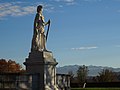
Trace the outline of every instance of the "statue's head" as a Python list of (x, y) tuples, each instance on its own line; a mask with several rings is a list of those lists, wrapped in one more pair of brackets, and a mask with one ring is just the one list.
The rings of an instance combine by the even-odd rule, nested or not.
[(41, 10), (42, 11), (43, 6), (41, 5), (40, 4), (37, 8), (37, 9), (38, 14)]

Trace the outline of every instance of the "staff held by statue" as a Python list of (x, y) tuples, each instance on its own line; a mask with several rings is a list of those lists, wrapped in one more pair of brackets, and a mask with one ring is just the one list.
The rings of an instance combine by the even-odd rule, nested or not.
[[(44, 19), (44, 17), (42, 13), (43, 10), (41, 9), (43, 8), (40, 4), (37, 8), (37, 12), (34, 20), (34, 32), (32, 42), (32, 46), (31, 51), (42, 51), (46, 50), (46, 42), (48, 38), (48, 36), (50, 25), (50, 20), (47, 21), (49, 22), (45, 22)], [(45, 36), (45, 32), (44, 28), (47, 24), (48, 26), (48, 28), (46, 34)]]
[(46, 43), (47, 41), (48, 35), (50, 28), (50, 18), (48, 22), (48, 27), (46, 35)]

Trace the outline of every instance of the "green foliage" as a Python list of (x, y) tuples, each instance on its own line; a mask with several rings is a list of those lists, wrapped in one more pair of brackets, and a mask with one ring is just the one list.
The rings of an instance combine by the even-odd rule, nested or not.
[(20, 64), (15, 62), (16, 61), (8, 60), (8, 61), (4, 59), (0, 59), (0, 73), (14, 73), (23, 72), (24, 71), (21, 65)]
[(85, 83), (86, 81), (87, 76), (88, 74), (88, 70), (87, 66), (83, 65), (84, 66), (79, 66), (78, 70), (77, 71), (77, 78), (79, 83)]
[(96, 76), (95, 80), (98, 82), (115, 82), (117, 79), (117, 77), (115, 73), (110, 70), (106, 69), (104, 70), (101, 72), (100, 72), (98, 76)]
[(68, 73), (70, 76), (70, 81), (73, 81), (74, 80), (74, 76), (73, 71), (69, 71)]

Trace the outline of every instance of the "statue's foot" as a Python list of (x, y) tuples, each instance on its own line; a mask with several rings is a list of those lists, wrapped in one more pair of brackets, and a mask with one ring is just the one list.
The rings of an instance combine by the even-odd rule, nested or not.
[(44, 51), (49, 51), (46, 49), (46, 48), (42, 50)]

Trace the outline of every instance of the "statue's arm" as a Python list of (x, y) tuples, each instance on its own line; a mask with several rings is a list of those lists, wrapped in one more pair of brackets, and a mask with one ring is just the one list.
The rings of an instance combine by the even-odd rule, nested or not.
[(49, 18), (48, 22), (45, 23), (45, 25), (46, 25), (50, 24), (50, 20)]
[(35, 26), (34, 26), (36, 30), (37, 32), (39, 28), (38, 21), (39, 23), (39, 14), (36, 14), (35, 18), (34, 23)]
[(44, 17), (43, 15), (42, 18), (42, 19), (44, 26), (48, 25), (50, 23), (50, 19), (48, 22), (45, 22)]

